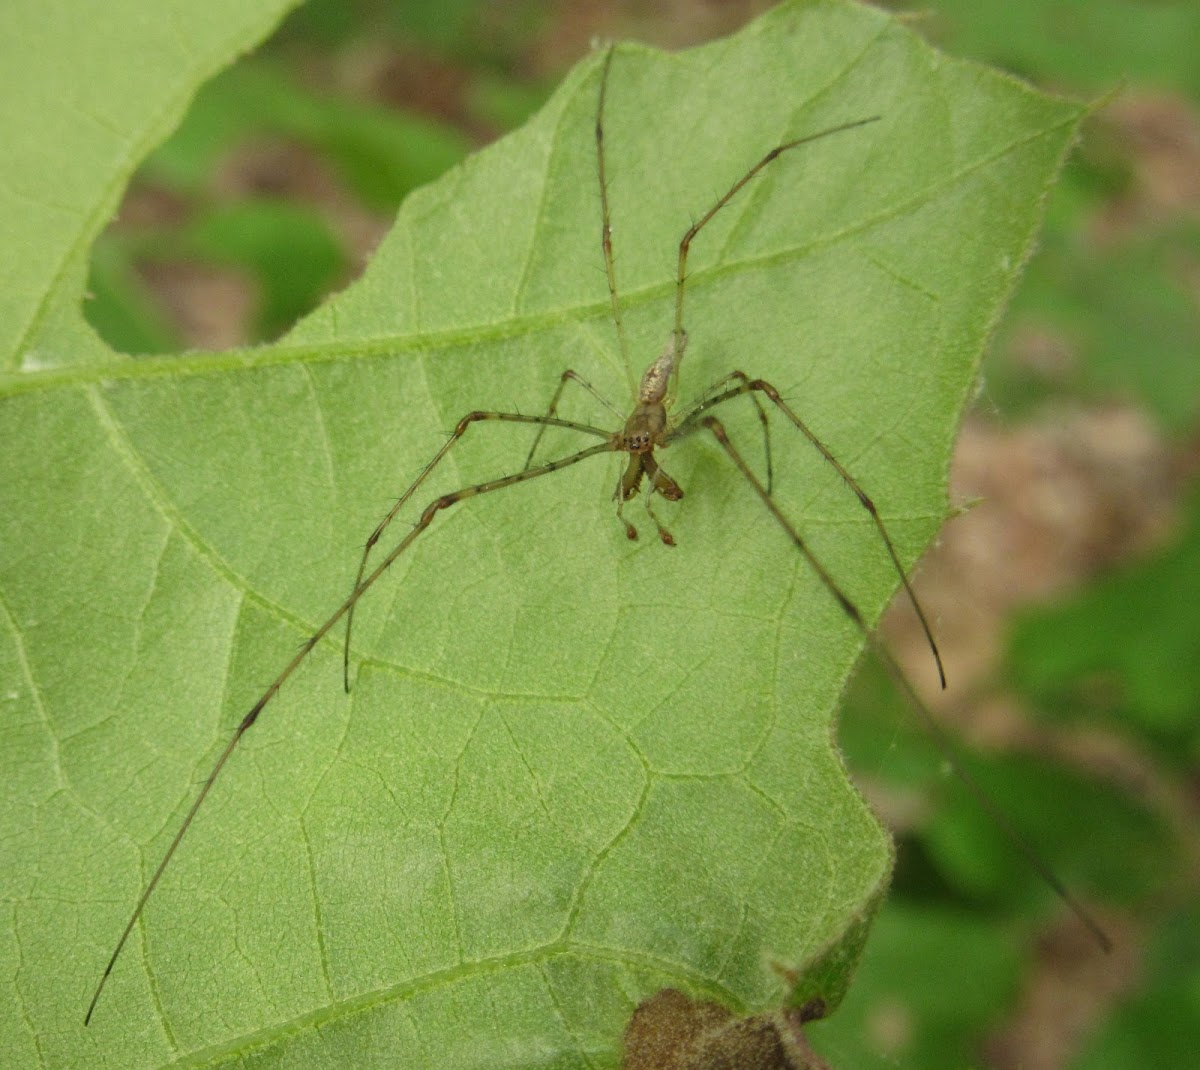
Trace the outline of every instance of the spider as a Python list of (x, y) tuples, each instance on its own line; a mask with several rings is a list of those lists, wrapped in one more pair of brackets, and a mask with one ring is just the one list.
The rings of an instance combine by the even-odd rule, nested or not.
[[(774, 500), (768, 410), (784, 417), (845, 483), (873, 524), (924, 633), (942, 688), (946, 682), (942, 659), (928, 621), (873, 499), (769, 382), (735, 369), (715, 382), (694, 401), (676, 412), (675, 399), (679, 370), (689, 339), (683, 321), (689, 247), (711, 220), (761, 172), (786, 153), (817, 140), (859, 129), (881, 119), (868, 115), (778, 144), (747, 169), (684, 233), (678, 247), (673, 326), (662, 350), (642, 374), (631, 411), (625, 416), (586, 379), (571, 368), (563, 372), (544, 416), (502, 411), (473, 411), (461, 417), (452, 433), (367, 538), (351, 593), (307, 640), (240, 721), (191, 804), (153, 874), (146, 883), (106, 965), (84, 1018), (87, 1025), (125, 944), (181, 842), (240, 741), (279, 690), (322, 639), (346, 618), (342, 684), (350, 691), (351, 628), (356, 604), (444, 511), (473, 498), (547, 476), (598, 456), (622, 454), (625, 465), (615, 484), (616, 515), (629, 540), (638, 538), (637, 528), (625, 515), (625, 506), (639, 496), (663, 546), (674, 547), (677, 542), (655, 508), (655, 497), (674, 503), (684, 497), (684, 488), (665, 470), (659, 454), (696, 435), (711, 436), (850, 621), (886, 667), (939, 744), (949, 753), (951, 745), (860, 611)], [(399, 513), (474, 424), (492, 421), (536, 427), (537, 431), (523, 467), (519, 471), (442, 494), (426, 504), (411, 529), (368, 571), (370, 554)], [(605, 103), (615, 50), (611, 45), (601, 61), (595, 124), (595, 148), (601, 212), (601, 245), (612, 315), (622, 353), (628, 353), (617, 288), (604, 147)], [(729, 438), (717, 411), (739, 396), (751, 399), (763, 430), (766, 458), (765, 479), (755, 472)], [(955, 771), (1051, 886), (1106, 945), (1106, 937), (956, 761)], [(588, 392), (622, 422), (615, 430), (557, 416), (559, 403), (569, 382)], [(537, 461), (537, 451), (547, 428), (561, 428), (595, 440), (591, 444), (555, 459)]]

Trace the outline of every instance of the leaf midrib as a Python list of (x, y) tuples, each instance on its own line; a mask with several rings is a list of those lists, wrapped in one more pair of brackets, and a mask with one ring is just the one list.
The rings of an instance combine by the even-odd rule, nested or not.
[[(351, 342), (340, 340), (322, 343), (288, 344), (286, 340), (263, 347), (245, 347), (220, 351), (191, 351), (184, 356), (127, 357), (119, 364), (99, 363), (8, 374), (0, 378), (0, 398), (90, 384), (162, 378), (186, 378), (296, 364), (327, 364), (366, 357), (395, 356), (411, 352), (454, 350), (507, 340), (609, 316), (612, 308), (607, 297), (583, 304), (572, 304), (550, 312), (512, 315), (503, 320), (461, 328), (383, 336)], [(1074, 117), (1009, 143), (905, 199), (821, 239), (757, 256), (745, 256), (688, 272), (694, 286), (736, 274), (796, 262), (842, 244), (889, 221), (909, 215), (961, 181), (1026, 146), (1075, 124)], [(675, 291), (673, 279), (621, 292), (622, 309), (661, 302)]]

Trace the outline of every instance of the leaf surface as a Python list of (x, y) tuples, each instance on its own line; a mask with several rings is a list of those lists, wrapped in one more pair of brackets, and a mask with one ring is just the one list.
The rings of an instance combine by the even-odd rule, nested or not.
[[(87, 247), (137, 161), (165, 134), (203, 78), (264, 33), (281, 6), (128, 4), (95, 36), (81, 14), (57, 35), (29, 30), (42, 6), (15, 5), (4, 17), (41, 59), (0, 68), (33, 84), (4, 115), (14, 152), (0, 190), (13, 255), (1, 306), (0, 630), (5, 928), (4, 1065), (615, 1066), (622, 1024), (638, 1000), (667, 984), (756, 1011), (788, 996), (783, 972), (832, 947), (873, 908), (890, 872), (889, 842), (847, 780), (832, 742), (834, 709), (864, 642), (713, 442), (697, 435), (661, 455), (687, 497), (658, 508), (679, 546), (663, 548), (636, 502), (627, 510), (644, 535), (631, 544), (612, 514), (618, 460), (604, 458), (449, 509), (363, 602), (356, 626), (353, 694), (342, 694), (338, 635), (320, 645), (247, 734), (149, 906), (86, 1033), (81, 1015), (128, 912), (233, 727), (295, 650), (348, 594), (364, 536), (470, 409), (542, 411), (564, 367), (575, 367), (621, 410), (670, 330), (676, 248), (684, 227), (779, 141), (878, 113), (882, 121), (784, 154), (697, 238), (689, 265), (684, 402), (735, 368), (772, 381), (875, 499), (906, 563), (914, 560), (943, 521), (948, 453), (987, 338), (1031, 244), (1042, 202), (1082, 111), (985, 69), (945, 59), (884, 13), (839, 2), (785, 4), (732, 39), (676, 56), (622, 45), (613, 62), (606, 127), (614, 235), (629, 357), (616, 344), (602, 264), (594, 144), (599, 57), (586, 59), (528, 125), (408, 199), (364, 277), (270, 347), (135, 360), (105, 350), (79, 315)], [(840, 480), (782, 419), (771, 421), (778, 501), (871, 622), (898, 582), (866, 515)], [(521, 467), (531, 440), (527, 430), (487, 423), (471, 430), (417, 502)], [(733, 438), (761, 471), (762, 437), (752, 406), (735, 401), (722, 413)], [(97, 119), (90, 143), (64, 155), (55, 131), (81, 119), (83, 100)], [(610, 427), (613, 416), (580, 391), (564, 400), (564, 414)], [(161, 67), (137, 76), (107, 53), (147, 52)], [(547, 459), (590, 444), (556, 431), (540, 447)], [(161, 37), (184, 51), (165, 59), (153, 50)]]

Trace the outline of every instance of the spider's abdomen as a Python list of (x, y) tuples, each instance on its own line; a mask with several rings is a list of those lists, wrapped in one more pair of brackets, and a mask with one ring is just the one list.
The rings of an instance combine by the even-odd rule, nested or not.
[(671, 334), (662, 352), (643, 374), (638, 393), (638, 403), (661, 404), (667, 396), (671, 377), (682, 355), (687, 342), (687, 332), (683, 331), (677, 347), (675, 333)]

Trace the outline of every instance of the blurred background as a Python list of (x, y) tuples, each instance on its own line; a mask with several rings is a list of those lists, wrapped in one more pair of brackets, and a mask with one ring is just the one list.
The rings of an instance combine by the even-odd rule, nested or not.
[[(968, 755), (971, 770), (1111, 933), (1117, 949), (1105, 956), (973, 803), (875, 665), (864, 664), (850, 694), (839, 736), (858, 783), (900, 840), (895, 882), (848, 1001), (831, 1020), (811, 1027), (812, 1041), (836, 1067), (1118, 1070), (1196, 1066), (1200, 1040), (1200, 206), (1200, 6), (1192, 0), (937, 0), (905, 13), (917, 31), (952, 53), (1003, 67), (1047, 89), (1101, 102), (1052, 197), (1040, 245), (986, 356), (979, 395), (964, 425), (952, 474), (951, 503), (961, 510), (920, 567), (918, 593), (935, 620), (952, 687), (937, 692), (915, 623), (898, 605), (884, 626), (890, 643)], [(675, 49), (730, 33), (769, 5), (738, 0), (586, 0), (568, 5), (539, 0), (309, 0), (266, 45), (203, 88), (180, 130), (146, 162), (93, 255), (87, 317), (111, 346), (132, 355), (233, 347), (272, 339), (360, 272), (406, 194), (530, 116), (594, 38), (636, 39)]]

